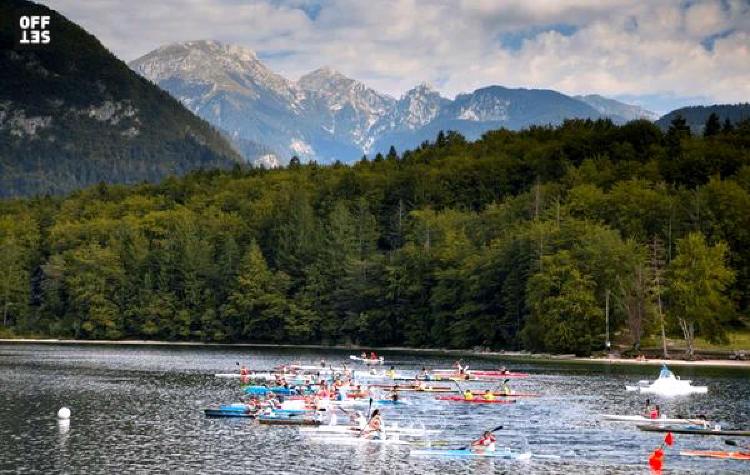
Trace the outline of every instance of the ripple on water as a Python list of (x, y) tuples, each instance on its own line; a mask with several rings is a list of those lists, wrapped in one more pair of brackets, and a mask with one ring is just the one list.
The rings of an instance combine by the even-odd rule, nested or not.
[[(222, 347), (195, 348), (51, 345), (0, 345), (0, 473), (118, 473), (124, 471), (142, 473), (245, 473), (262, 470), (266, 473), (430, 473), (453, 474), (480, 473), (647, 473), (646, 460), (650, 451), (661, 443), (664, 434), (642, 433), (630, 425), (598, 421), (598, 413), (636, 414), (643, 405), (644, 397), (623, 391), (625, 383), (654, 377), (658, 369), (645, 367), (574, 366), (470, 360), (472, 368), (505, 366), (534, 373), (532, 378), (510, 381), (516, 391), (542, 393), (543, 397), (524, 399), (513, 405), (472, 405), (436, 400), (430, 394), (404, 394), (414, 405), (384, 408), (386, 421), (444, 429), (434, 444), (459, 447), (486, 428), (505, 425), (498, 435), (500, 441), (519, 448), (525, 443), (536, 453), (561, 456), (559, 460), (534, 460), (524, 463), (488, 459), (454, 460), (409, 457), (407, 447), (341, 446), (311, 442), (293, 428), (263, 427), (250, 420), (205, 419), (199, 408), (208, 404), (237, 401), (241, 393), (237, 381), (212, 378), (213, 373), (235, 371), (237, 360), (256, 368), (269, 368), (287, 361), (346, 361), (347, 353), (319, 350), (257, 349)], [(667, 400), (652, 398), (669, 414), (708, 414), (729, 428), (750, 426), (750, 372), (686, 367), (678, 372), (684, 377), (710, 386), (710, 395)], [(682, 473), (748, 473), (748, 462), (687, 459), (672, 455), (685, 448), (724, 449), (723, 439), (715, 437), (676, 436), (676, 448), (667, 452), (667, 468)], [(402, 353), (385, 355), (389, 359), (414, 362), (402, 367), (415, 371), (424, 364), (450, 366), (449, 359)], [(64, 405), (72, 409), (71, 421), (66, 425), (55, 420), (56, 411)]]

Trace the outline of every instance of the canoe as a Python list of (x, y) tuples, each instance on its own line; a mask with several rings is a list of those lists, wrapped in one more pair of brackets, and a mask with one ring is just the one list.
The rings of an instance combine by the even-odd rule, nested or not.
[(500, 458), (514, 460), (528, 460), (532, 457), (532, 453), (513, 451), (509, 449), (503, 449), (492, 451), (475, 451), (468, 449), (419, 449), (410, 451), (410, 456), (427, 456), (448, 457), (471, 458)]
[(277, 425), (314, 426), (320, 425), (321, 421), (313, 419), (296, 418), (282, 417), (262, 416), (258, 416), (257, 418), (260, 424), (269, 425)]
[(721, 459), (744, 460), (750, 460), (750, 452), (732, 452), (722, 451), (700, 450), (683, 450), (685, 451), (680, 451), (680, 455), (685, 456), (691, 456), (715, 458)]
[(637, 425), (638, 429), (643, 431), (658, 432), (671, 432), (677, 434), (710, 435), (735, 436), (750, 436), (750, 430), (734, 430), (712, 429), (695, 426), (683, 427), (665, 425), (667, 426), (655, 425)]
[(702, 419), (667, 418), (652, 419), (639, 415), (621, 415), (603, 414), (600, 419), (607, 421), (620, 422), (633, 422), (667, 424), (684, 424), (699, 425), (708, 424), (709, 422)]
[(462, 397), (464, 396), (439, 396), (435, 399), (440, 400), (465, 403), (488, 404), (509, 404), (517, 402), (513, 399), (498, 399), (489, 401), (478, 398), (471, 400), (467, 400)]

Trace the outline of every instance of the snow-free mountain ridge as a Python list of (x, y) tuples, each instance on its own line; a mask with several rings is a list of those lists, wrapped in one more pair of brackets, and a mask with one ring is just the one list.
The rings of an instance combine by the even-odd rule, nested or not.
[(640, 108), (598, 96), (570, 96), (551, 90), (519, 89), (491, 86), (458, 96), (453, 100), (443, 97), (427, 84), (420, 84), (397, 99), (377, 91), (328, 67), (320, 68), (292, 81), (272, 71), (248, 48), (211, 41), (191, 41), (161, 47), (130, 63), (131, 68), (169, 92), (191, 110), (225, 132), (249, 161), (262, 160), (262, 164), (277, 163), (268, 157), (274, 155), (278, 163), (286, 163), (292, 155), (322, 162), (355, 160), (363, 155), (384, 152), (392, 145), (401, 150), (414, 147), (425, 140), (433, 140), (438, 130), (455, 130), (474, 140), (488, 130), (499, 128), (519, 129), (531, 125), (558, 124), (568, 118), (594, 118), (609, 117), (618, 123), (642, 117), (651, 119), (653, 114)]

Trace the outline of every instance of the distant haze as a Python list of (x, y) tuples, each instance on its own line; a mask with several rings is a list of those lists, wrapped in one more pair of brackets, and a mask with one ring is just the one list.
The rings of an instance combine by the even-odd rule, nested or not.
[(417, 83), (428, 82), (448, 98), (492, 83), (510, 87), (550, 88), (569, 94), (601, 94), (662, 112), (687, 104), (740, 102), (750, 100), (750, 3), (745, 0), (690, 1), (610, 0), (534, 0), (384, 0), (376, 2), (335, 0), (191, 0), (131, 1), (95, 0), (43, 0), (93, 33), (122, 60), (130, 61), (164, 44), (201, 38), (251, 47), (265, 63), (288, 78), (295, 78), (326, 64), (376, 89), (398, 97)]

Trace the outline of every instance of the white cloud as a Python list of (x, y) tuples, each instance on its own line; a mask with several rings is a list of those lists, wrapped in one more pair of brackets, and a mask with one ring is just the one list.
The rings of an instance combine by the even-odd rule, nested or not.
[[(255, 49), (272, 68), (292, 78), (325, 64), (396, 96), (420, 82), (431, 82), (448, 96), (490, 84), (557, 89), (567, 93), (598, 93), (613, 96), (704, 97), (713, 102), (750, 101), (750, 6), (746, 0), (703, 0), (694, 2), (638, 0), (534, 0), (378, 0), (324, 0), (320, 3), (310, 0), (174, 0), (121, 2), (114, 0), (50, 0), (45, 2), (84, 26), (125, 61), (133, 59), (165, 43), (206, 38), (241, 44)], [(510, 37), (516, 44), (505, 44)]]

